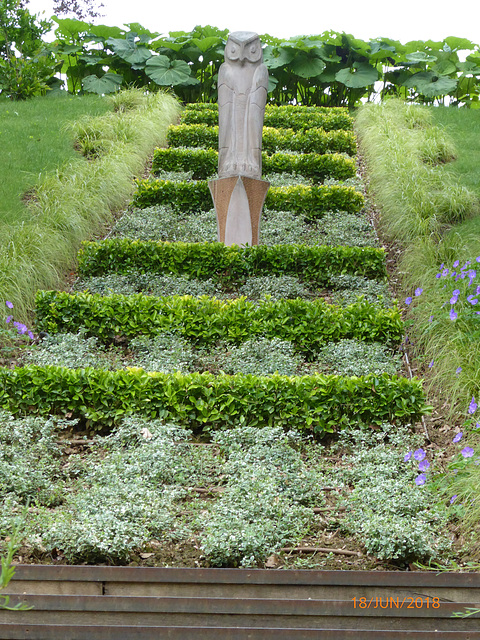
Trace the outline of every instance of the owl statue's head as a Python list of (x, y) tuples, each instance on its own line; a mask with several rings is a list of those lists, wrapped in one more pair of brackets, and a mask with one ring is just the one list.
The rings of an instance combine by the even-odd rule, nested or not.
[(230, 33), (227, 42), (225, 49), (225, 61), (242, 62), (246, 61), (255, 63), (263, 60), (263, 54), (260, 40), (258, 34), (253, 32), (241, 31)]

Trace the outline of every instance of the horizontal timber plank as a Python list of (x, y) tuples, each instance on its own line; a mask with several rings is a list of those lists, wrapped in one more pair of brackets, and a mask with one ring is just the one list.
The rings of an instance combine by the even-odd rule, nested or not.
[(454, 587), (480, 588), (480, 573), (425, 572), (395, 571), (327, 571), (303, 570), (225, 569), (154, 568), (71, 565), (16, 565), (14, 580), (18, 581), (41, 580), (48, 580), (102, 582), (149, 582), (225, 584), (329, 585), (365, 586)]
[(476, 603), (440, 602), (438, 608), (426, 605), (420, 597), (420, 607), (412, 606), (408, 600), (395, 606), (380, 607), (373, 601), (371, 608), (361, 608), (352, 601), (318, 600), (282, 600), (246, 598), (195, 598), (96, 596), (50, 596), (33, 595), (12, 597), (11, 604), (23, 601), (33, 608), (29, 611), (0, 611), (0, 622), (15, 622), (26, 624), (30, 621), (37, 623), (73, 624), (82, 625), (94, 623), (100, 625), (181, 626), (208, 626), (306, 628), (336, 628), (381, 629), (387, 627), (392, 630), (399, 629), (478, 630), (480, 614), (463, 619), (452, 618), (453, 612), (476, 607)]
[(399, 640), (403, 639), (416, 640), (427, 640), (433, 637), (448, 640), (480, 640), (480, 631), (466, 632), (457, 631), (436, 633), (429, 631), (401, 631), (381, 630), (377, 631), (345, 630), (279, 629), (246, 628), (242, 629), (199, 627), (128, 627), (118, 628), (107, 626), (87, 626), (77, 627), (70, 625), (0, 625), (0, 639), (5, 640), (73, 640), (156, 640), (160, 639), (179, 640), (321, 640)]

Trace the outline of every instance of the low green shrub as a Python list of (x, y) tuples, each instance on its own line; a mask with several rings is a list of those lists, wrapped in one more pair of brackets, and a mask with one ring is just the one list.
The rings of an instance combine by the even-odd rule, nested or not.
[(392, 300), (387, 283), (376, 280), (366, 278), (362, 276), (343, 274), (331, 276), (330, 285), (336, 289), (331, 295), (331, 298), (334, 303), (344, 306), (357, 302), (359, 296), (363, 296), (366, 301), (388, 307), (392, 306)]
[[(270, 155), (262, 153), (262, 168), (264, 174), (273, 173), (296, 173), (319, 182), (323, 181), (326, 176), (340, 180), (356, 176), (355, 160), (339, 153), (325, 154), (321, 155), (316, 153), (305, 154), (277, 153)], [(152, 172), (165, 171), (192, 171), (193, 179), (205, 179), (216, 174), (218, 166), (218, 152), (213, 149), (191, 148), (171, 148), (157, 148), (154, 153), (152, 168)]]
[[(297, 186), (269, 188), (264, 205), (268, 208), (285, 211), (292, 211), (309, 219), (318, 217), (330, 210), (338, 210), (353, 213), (360, 211), (364, 205), (364, 196), (353, 187), (341, 185), (310, 186), (296, 185)], [(163, 205), (170, 205), (179, 212), (186, 213), (192, 213), (211, 209), (213, 204), (212, 196), (207, 181), (182, 182), (142, 179), (137, 181), (137, 188), (133, 198), (133, 205), (137, 207), (148, 207), (156, 204)]]
[[(354, 133), (350, 131), (326, 131), (314, 128), (304, 131), (296, 132), (292, 129), (278, 129), (270, 127), (263, 127), (262, 146), (264, 152), (271, 153), (288, 150), (303, 153), (317, 153), (322, 154), (332, 152), (345, 153), (353, 157), (356, 153), (356, 142)], [(167, 135), (169, 147), (198, 147), (214, 149), (218, 148), (218, 126), (210, 126), (203, 124), (183, 124), (170, 126)]]
[(377, 343), (367, 343), (351, 339), (346, 339), (333, 343), (329, 343), (320, 349), (317, 358), (317, 363), (322, 365), (322, 369), (335, 374), (345, 376), (362, 376), (372, 374), (378, 375), (384, 373), (391, 375), (399, 373), (402, 365), (402, 357), (398, 354), (394, 354), (384, 345)]
[(382, 279), (386, 277), (384, 250), (375, 248), (292, 245), (258, 245), (250, 247), (226, 246), (222, 243), (144, 242), (122, 238), (115, 238), (97, 242), (84, 242), (77, 258), (80, 277), (104, 276), (110, 273), (127, 275), (132, 271), (183, 276), (205, 280), (211, 279), (229, 282), (243, 281), (248, 277), (260, 277), (268, 275), (297, 276), (305, 282), (313, 282), (317, 284), (329, 284), (332, 278), (345, 275)]
[(299, 451), (295, 449), (301, 439), (300, 434), (292, 431), (286, 434), (279, 428), (254, 429), (244, 426), (215, 434), (215, 441), (221, 448), (222, 454), (227, 458), (222, 468), (222, 473), (227, 479), (227, 484), (219, 499), (204, 519), (204, 529), (200, 535), (200, 544), (211, 565), (220, 566), (255, 566), (286, 544), (301, 540), (312, 523), (312, 509), (305, 505), (317, 500), (324, 479), (321, 473), (307, 469)]
[(344, 464), (331, 473), (353, 488), (345, 498), (346, 515), (342, 522), (342, 528), (362, 541), (367, 552), (380, 559), (391, 559), (402, 562), (425, 561), (429, 559), (438, 559), (452, 546), (447, 538), (446, 512), (429, 486), (418, 487), (414, 481), (419, 467), (407, 465), (404, 460), (405, 452), (421, 445), (421, 439), (402, 426), (385, 424), (369, 438), (363, 429), (346, 430), (340, 436), (340, 442), (346, 438), (356, 440), (353, 453), (343, 457)]
[(243, 424), (253, 427), (278, 426), (314, 432), (318, 436), (342, 427), (352, 421), (377, 424), (387, 421), (413, 422), (428, 412), (420, 380), (387, 375), (347, 378), (331, 375), (318, 375), (298, 377), (237, 375), (233, 376), (196, 373), (186, 375), (149, 372), (139, 369), (112, 372), (102, 370), (28, 366), (14, 369), (0, 368), (0, 406), (13, 413), (59, 414), (87, 419), (93, 429), (102, 429), (129, 414), (135, 413), (150, 418), (172, 419), (181, 424), (197, 429), (230, 427)]
[[(264, 122), (266, 126), (280, 128), (293, 128), (296, 132), (311, 128), (321, 128), (327, 131), (337, 129), (353, 130), (353, 119), (345, 108), (338, 108), (305, 107), (297, 105), (285, 105), (279, 106), (267, 105), (265, 109)], [(211, 105), (212, 108), (196, 108), (197, 103), (187, 105), (182, 115), (182, 124), (197, 124), (218, 125), (218, 105)]]
[(398, 345), (403, 335), (403, 325), (398, 309), (380, 309), (364, 301), (344, 308), (329, 305), (321, 299), (310, 301), (301, 299), (251, 302), (243, 298), (232, 300), (221, 300), (206, 297), (176, 296), (160, 298), (138, 294), (131, 296), (114, 295), (103, 297), (96, 294), (39, 291), (37, 295), (37, 329), (48, 333), (75, 332), (84, 327), (89, 335), (96, 336), (103, 342), (109, 343), (115, 340), (142, 335), (152, 336), (167, 330), (178, 330), (180, 334), (198, 344), (212, 344), (221, 339), (237, 345), (256, 335), (293, 341), (296, 349), (310, 358), (326, 343), (344, 338), (355, 338), (369, 342), (378, 341)]

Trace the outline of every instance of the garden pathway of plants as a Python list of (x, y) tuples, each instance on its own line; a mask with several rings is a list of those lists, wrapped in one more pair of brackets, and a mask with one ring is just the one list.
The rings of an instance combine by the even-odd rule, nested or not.
[(353, 123), (345, 109), (266, 107), (263, 172), (272, 185), (264, 208), (259, 247), (226, 247), (216, 242), (216, 223), (206, 179), (216, 173), (216, 106), (187, 105), (180, 125), (169, 129), (169, 148), (155, 151), (152, 178), (140, 181), (132, 205), (104, 241), (86, 243), (80, 252), (78, 276), (71, 292), (38, 292), (36, 325), (41, 337), (6, 381), (12, 413), (20, 414), (36, 408), (45, 417), (5, 418), (0, 427), (6, 445), (0, 463), (5, 508), (0, 517), (0, 535), (8, 532), (13, 513), (26, 513), (25, 536), (20, 562), (141, 564), (149, 566), (263, 566), (279, 568), (403, 568), (414, 560), (444, 559), (449, 549), (445, 516), (428, 486), (416, 486), (417, 462), (404, 456), (423, 445), (422, 434), (411, 425), (419, 421), (425, 402), (420, 384), (401, 375), (402, 322), (387, 285), (384, 253), (367, 218), (361, 179), (356, 171)]

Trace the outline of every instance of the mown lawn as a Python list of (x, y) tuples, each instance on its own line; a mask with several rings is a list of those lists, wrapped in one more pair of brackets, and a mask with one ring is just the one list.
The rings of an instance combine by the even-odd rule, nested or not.
[(100, 115), (112, 110), (111, 104), (97, 95), (74, 96), (55, 93), (23, 102), (13, 102), (9, 100), (0, 100), (0, 146), (2, 150), (0, 157), (0, 175), (9, 177), (0, 181), (0, 222), (11, 223), (26, 216), (26, 210), (23, 203), (23, 197), (39, 180), (47, 172), (52, 171), (71, 161), (84, 161), (74, 148), (73, 135), (65, 128), (68, 123), (76, 120), (84, 115)]

